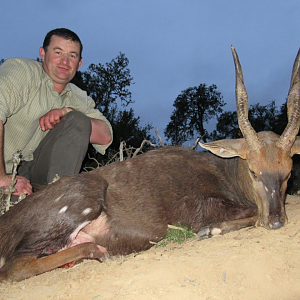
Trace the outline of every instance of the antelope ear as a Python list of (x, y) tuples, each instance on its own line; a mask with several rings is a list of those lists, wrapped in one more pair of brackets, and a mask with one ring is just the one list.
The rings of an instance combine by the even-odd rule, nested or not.
[(291, 157), (296, 154), (300, 154), (300, 138), (298, 135), (291, 149)]
[(211, 142), (207, 143), (203, 143), (199, 142), (199, 145), (203, 148), (208, 150), (218, 156), (224, 158), (228, 158), (235, 157), (237, 156), (243, 158), (241, 159), (246, 159), (246, 148), (247, 150), (246, 142), (244, 138), (240, 138), (242, 139), (225, 139)]

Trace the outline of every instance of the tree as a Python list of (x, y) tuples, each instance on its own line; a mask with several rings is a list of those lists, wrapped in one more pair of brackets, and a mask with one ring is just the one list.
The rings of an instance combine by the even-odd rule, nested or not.
[(87, 71), (81, 72), (77, 72), (72, 82), (82, 89), (86, 90), (89, 96), (92, 97), (96, 104), (96, 107), (105, 115), (107, 115), (111, 106), (119, 101), (122, 107), (126, 107), (131, 103), (133, 103), (130, 90), (129, 89), (130, 85), (133, 84), (133, 77), (131, 77), (130, 70), (128, 67), (129, 62), (128, 58), (126, 58), (124, 53), (120, 53), (117, 57), (104, 65), (100, 63), (98, 65), (92, 64), (88, 67)]
[(150, 124), (145, 125), (145, 127), (140, 127), (140, 117), (135, 117), (133, 109), (131, 108), (128, 110), (118, 110), (116, 104), (109, 112), (108, 118), (111, 120), (111, 124), (113, 128), (113, 134), (114, 138), (111, 147), (113, 149), (119, 149), (120, 144), (122, 141), (126, 141), (126, 144), (136, 148), (138, 148), (143, 140), (146, 139), (152, 141), (153, 139), (149, 132), (154, 127)]
[(191, 87), (181, 92), (181, 93), (175, 100), (173, 105), (175, 108), (171, 116), (171, 120), (168, 124), (164, 132), (168, 140), (171, 140), (172, 144), (181, 144), (186, 141), (193, 138), (196, 134), (200, 134), (205, 142), (209, 134), (208, 133), (203, 124), (215, 116), (217, 116), (223, 111), (222, 108), (226, 103), (222, 99), (221, 93), (217, 91), (217, 85), (206, 86), (206, 84), (200, 84), (199, 86)]
[(269, 104), (265, 105), (261, 105), (258, 103), (250, 106), (249, 113), (249, 120), (252, 126), (255, 130), (256, 132), (265, 131), (274, 131), (274, 129), (278, 115), (278, 110), (276, 106), (275, 101), (271, 101)]
[[(148, 124), (143, 127), (140, 126), (140, 117), (135, 117), (134, 112), (132, 108), (128, 110), (119, 110), (115, 104), (109, 111), (108, 119), (112, 120), (111, 124), (113, 128), (113, 141), (105, 155), (102, 155), (99, 153), (90, 145), (88, 149), (88, 153), (84, 161), (83, 166), (85, 168), (96, 168), (98, 164), (103, 165), (107, 164), (116, 153), (119, 152), (119, 149), (121, 142), (125, 141), (127, 146), (125, 147), (139, 148), (143, 140), (147, 140), (154, 143), (154, 139), (149, 132), (153, 128), (151, 124)], [(147, 151), (151, 147), (147, 144), (143, 147), (143, 151)], [(124, 153), (124, 157), (126, 157), (126, 153)], [(97, 164), (95, 160), (98, 162)]]
[(283, 132), (288, 122), (287, 115), (287, 104), (285, 101), (280, 108), (277, 116), (276, 117), (272, 130), (273, 131), (278, 134), (281, 135)]
[[(279, 112), (276, 106), (275, 101), (271, 101), (268, 105), (261, 105), (258, 103), (250, 106), (248, 114), (249, 121), (256, 132), (265, 131), (272, 131), (278, 134), (281, 134), (285, 127), (287, 123), (286, 110), (286, 103), (281, 107), (281, 111)], [(215, 129), (210, 136), (211, 140), (215, 140), (229, 138), (241, 138), (242, 136), (241, 131), (239, 130), (236, 110), (235, 112), (228, 111), (221, 114), (217, 119), (218, 121)]]
[(236, 138), (241, 138), (242, 136), (241, 132), (238, 125), (237, 116), (237, 112), (225, 111), (217, 118), (216, 130), (213, 131), (209, 136), (211, 140), (217, 140), (229, 138), (235, 139)]
[[(125, 109), (128, 105), (133, 103), (132, 96), (129, 88), (133, 82), (133, 78), (128, 67), (129, 61), (122, 52), (116, 58), (105, 64), (91, 64), (86, 71), (82, 72), (78, 71), (72, 81), (76, 85), (87, 92), (90, 97), (95, 101), (96, 106), (105, 116), (111, 123), (113, 130), (113, 142), (108, 151), (115, 152), (119, 150), (120, 142), (125, 140), (127, 145), (138, 148), (144, 139), (153, 140), (149, 132), (152, 128), (152, 125), (148, 124), (143, 127), (140, 126), (140, 117), (135, 117), (133, 109)], [(107, 152), (104, 158), (91, 147), (89, 147), (88, 156), (95, 158), (103, 163), (108, 160), (111, 154)], [(85, 160), (85, 167), (86, 165), (89, 160)]]

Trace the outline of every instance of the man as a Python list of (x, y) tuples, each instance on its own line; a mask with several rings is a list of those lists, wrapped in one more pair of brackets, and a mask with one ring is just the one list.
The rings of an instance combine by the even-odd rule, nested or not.
[(78, 173), (90, 142), (100, 153), (104, 153), (112, 141), (112, 130), (109, 122), (95, 107), (94, 101), (83, 91), (70, 82), (82, 64), (82, 44), (78, 36), (68, 29), (60, 28), (51, 31), (46, 35), (43, 45), (40, 49), (40, 55), (42, 63), (27, 59), (7, 59), (0, 68), (0, 186), (8, 186), (11, 181), (11, 175), (13, 167), (12, 160), (13, 155), (17, 150), (21, 150), (23, 160), (18, 172), (17, 180), (15, 186), (15, 195), (30, 194), (40, 186), (53, 181), (56, 174), (60, 176)]

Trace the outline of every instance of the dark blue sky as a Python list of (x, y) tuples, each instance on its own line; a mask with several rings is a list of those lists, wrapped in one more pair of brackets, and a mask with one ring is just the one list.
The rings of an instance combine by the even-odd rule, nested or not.
[(84, 45), (83, 57), (84, 61), (81, 70), (85, 70), (91, 63), (105, 63), (116, 57), (122, 51), (130, 61), (129, 67), (135, 83), (131, 89), (134, 102), (132, 106), (136, 115), (141, 117), (141, 126), (149, 122), (158, 129), (161, 135), (170, 119), (173, 108), (172, 104), (183, 89), (204, 83), (208, 85), (216, 84), (226, 103), (225, 110), (235, 110), (235, 89), (234, 66), (229, 45), (234, 44), (242, 64), (250, 104), (258, 103), (266, 104), (273, 100), (280, 106), (285, 100), (288, 92), (293, 62), (300, 45), (299, 33), (300, 29), (300, 0), (279, 1), (275, 0), (229, 1), (220, 0), (214, 1), (189, 0), (175, 1), (154, 0), (82, 1), (47, 1), (43, 0), (21, 1), (1, 1), (0, 36), (1, 45), (0, 58), (19, 57), (36, 58), (45, 35), (50, 30), (59, 27), (66, 27), (76, 32), (80, 37)]

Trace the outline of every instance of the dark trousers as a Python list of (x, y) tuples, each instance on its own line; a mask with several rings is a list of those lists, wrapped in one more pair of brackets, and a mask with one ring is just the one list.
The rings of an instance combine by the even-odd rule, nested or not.
[(41, 186), (52, 182), (57, 173), (61, 178), (61, 176), (79, 173), (84, 159), (87, 152), (91, 131), (91, 122), (89, 118), (82, 113), (77, 111), (71, 111), (64, 116), (59, 123), (55, 125), (54, 129), (50, 130), (46, 137), (41, 142), (33, 154), (34, 158), (33, 161), (23, 161), (18, 170), (18, 175), (26, 177), (31, 182), (34, 191), (38, 190)]

